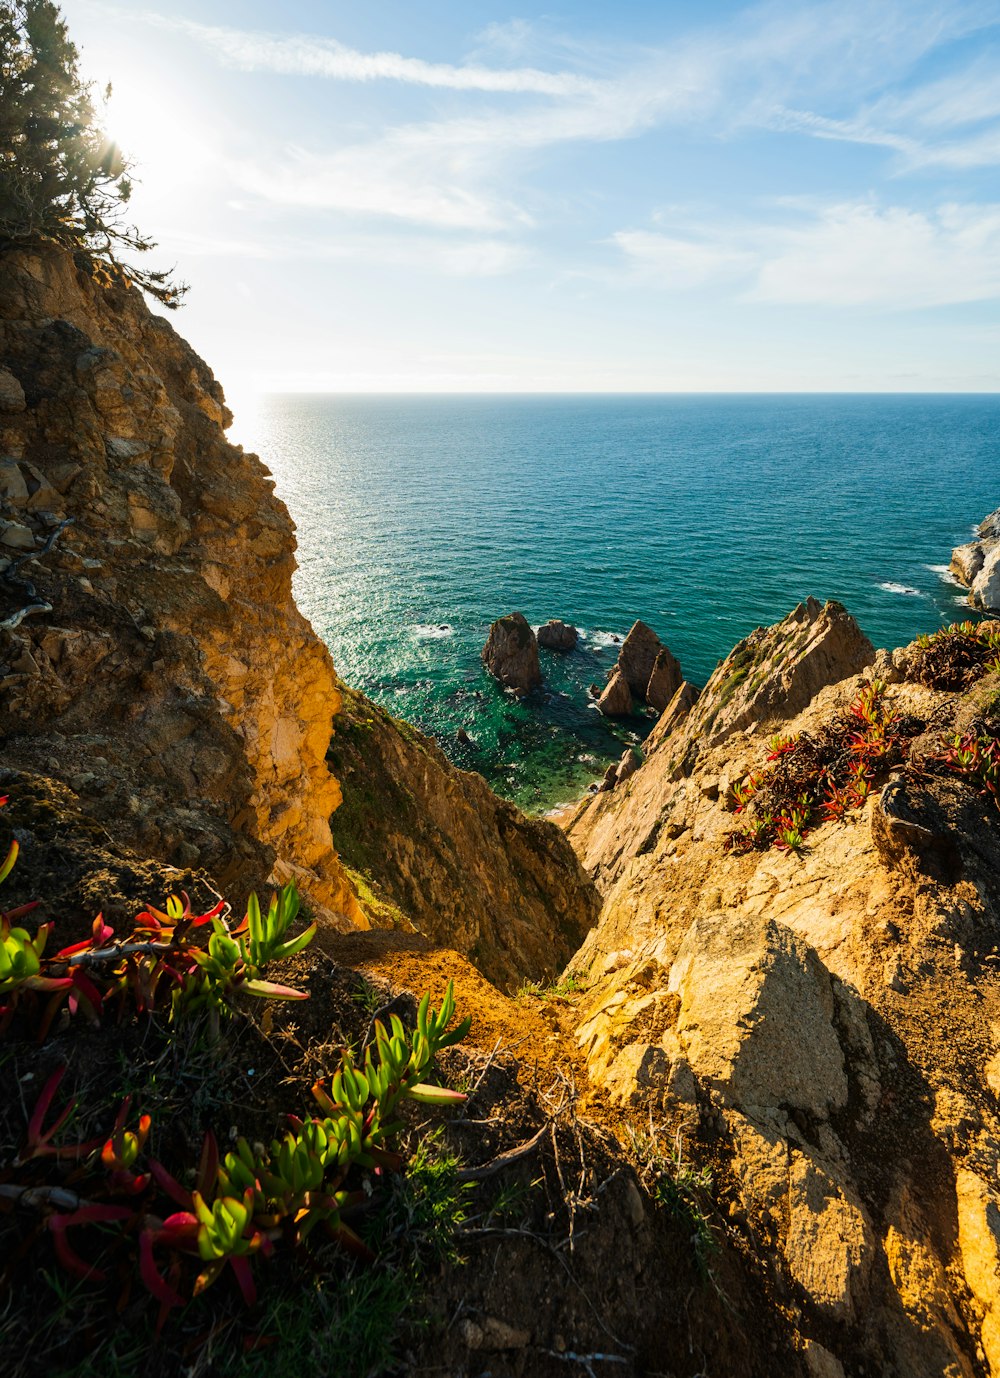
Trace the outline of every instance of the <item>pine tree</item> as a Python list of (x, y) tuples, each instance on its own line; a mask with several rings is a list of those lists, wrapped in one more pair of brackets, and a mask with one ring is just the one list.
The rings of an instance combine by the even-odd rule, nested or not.
[(67, 246), (100, 283), (133, 282), (167, 307), (176, 307), (186, 287), (171, 282), (171, 274), (123, 264), (118, 255), (143, 254), (156, 245), (127, 222), (123, 212), (131, 194), (128, 166), (119, 149), (101, 131), (90, 83), (83, 82), (78, 72), (78, 54), (57, 6), (49, 0), (0, 0), (0, 251), (47, 241)]

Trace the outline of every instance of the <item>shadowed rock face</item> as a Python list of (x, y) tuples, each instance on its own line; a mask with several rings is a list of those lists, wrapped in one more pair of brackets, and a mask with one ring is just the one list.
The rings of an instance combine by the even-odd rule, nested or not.
[(70, 256), (54, 251), (6, 254), (0, 279), (0, 519), (17, 541), (0, 546), (6, 561), (28, 552), (40, 557), (0, 576), (0, 730), (6, 738), (4, 762), (60, 778), (126, 844), (167, 863), (204, 866), (236, 893), (296, 874), (310, 897), (338, 925), (361, 916), (332, 849), (328, 821), (340, 794), (324, 760), (338, 698), (328, 652), (294, 606), (291, 590), (295, 543), (293, 526), (261, 462), (224, 439), (230, 417), (211, 371), (165, 321), (151, 314), (137, 291), (101, 289), (77, 271)]
[(491, 792), (481, 776), (455, 768), (432, 741), (345, 686), (328, 759), (343, 788), (344, 802), (332, 821), (334, 836), (372, 926), (414, 927), (430, 939), (468, 955), (485, 975), (502, 987), (554, 975), (570, 958), (596, 920), (600, 899), (561, 830), (549, 821), (529, 818)]
[(514, 612), (499, 619), (492, 624), (482, 656), (484, 666), (504, 687), (511, 688), (519, 695), (523, 695), (540, 686), (542, 679), (538, 655), (538, 644), (534, 631), (520, 612)]
[[(624, 789), (604, 790), (580, 807), (567, 826), (570, 838), (604, 896), (599, 922), (569, 966), (587, 985), (578, 1012), (578, 1038), (593, 1078), (623, 1109), (686, 1124), (733, 1188), (728, 1211), (750, 1247), (772, 1259), (775, 1288), (794, 1297), (810, 1373), (898, 1372), (928, 1378), (986, 1378), (1000, 1374), (1000, 982), (993, 959), (1000, 942), (1000, 812), (968, 781), (929, 767), (944, 735), (972, 730), (1000, 736), (1000, 675), (991, 674), (960, 696), (906, 678), (918, 661), (910, 649), (868, 668), (872, 650), (843, 608), (808, 602), (777, 626), (753, 633), (718, 669), (698, 699), (683, 685), (643, 747), (645, 758)], [(893, 669), (889, 699), (899, 718), (927, 728), (913, 740), (914, 770), (900, 770), (861, 810), (815, 827), (801, 855), (773, 850), (734, 855), (723, 848), (734, 819), (729, 787), (766, 766), (771, 733), (819, 733), (885, 663)]]

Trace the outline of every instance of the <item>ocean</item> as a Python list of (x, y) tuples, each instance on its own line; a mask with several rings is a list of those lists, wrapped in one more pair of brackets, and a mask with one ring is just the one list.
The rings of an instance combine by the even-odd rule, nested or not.
[[(754, 627), (775, 622), (806, 596), (843, 601), (876, 646), (894, 646), (968, 613), (961, 591), (945, 573), (951, 551), (1000, 500), (1000, 397), (992, 395), (295, 396), (269, 396), (238, 405), (234, 438), (261, 455), (298, 527), (297, 600), (331, 650), (340, 677), (435, 738), (456, 765), (481, 772), (499, 793), (538, 813), (575, 797), (651, 725), (645, 718), (608, 723), (595, 710), (587, 686), (604, 682), (621, 638), (637, 617), (650, 624), (678, 657), (687, 678), (703, 684), (720, 658)], [(483, 673), (479, 655), (492, 619), (515, 609), (535, 624), (557, 616), (581, 629), (581, 643), (573, 654), (541, 652), (545, 690), (520, 703)]]

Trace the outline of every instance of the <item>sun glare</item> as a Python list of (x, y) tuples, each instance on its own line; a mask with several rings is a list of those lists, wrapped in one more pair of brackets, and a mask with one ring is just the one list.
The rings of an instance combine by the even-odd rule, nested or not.
[(204, 143), (198, 120), (190, 111), (181, 92), (154, 73), (127, 68), (116, 76), (103, 116), (107, 136), (116, 142), (133, 169), (135, 179), (142, 185), (155, 184), (158, 195), (186, 182), (205, 157)]

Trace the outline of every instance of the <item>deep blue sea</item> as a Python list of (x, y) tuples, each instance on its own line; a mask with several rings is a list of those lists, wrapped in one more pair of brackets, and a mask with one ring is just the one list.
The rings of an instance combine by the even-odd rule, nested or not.
[[(436, 738), (456, 764), (482, 772), (498, 791), (536, 812), (577, 796), (629, 742), (646, 735), (648, 721), (608, 724), (592, 707), (586, 687), (604, 679), (616, 655), (612, 640), (641, 617), (679, 657), (687, 678), (702, 683), (735, 642), (757, 625), (775, 622), (808, 595), (842, 600), (877, 646), (898, 645), (966, 612), (945, 571), (952, 547), (1000, 503), (1000, 396), (945, 396), (392, 396), (282, 395), (239, 406), (234, 436), (266, 461), (299, 529), (297, 599), (330, 649), (342, 678)], [(480, 652), (493, 618), (514, 609), (535, 623), (559, 616), (582, 629), (581, 646), (568, 657), (542, 651), (546, 690), (519, 704), (481, 671)], [(463, 727), (475, 745), (454, 740)]]

